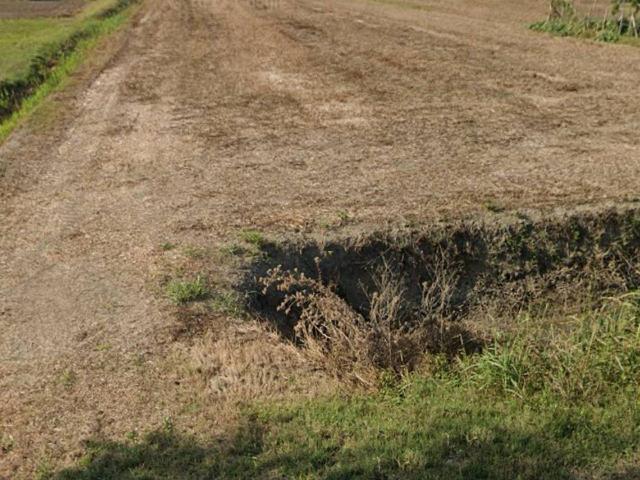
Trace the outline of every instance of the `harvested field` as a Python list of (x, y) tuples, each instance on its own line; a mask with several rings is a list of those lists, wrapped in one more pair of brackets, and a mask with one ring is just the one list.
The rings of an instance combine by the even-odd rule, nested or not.
[[(16, 15), (5, 18), (0, 14), (0, 50), (4, 53), (0, 58), (0, 88), (4, 86), (5, 82), (23, 82), (28, 83), (33, 65), (37, 60), (54, 66), (57, 59), (51, 58), (54, 51), (60, 50), (73, 34), (87, 28), (94, 17), (104, 14), (118, 5), (117, 0), (95, 0), (89, 3), (82, 1), (83, 9), (78, 8), (64, 18), (48, 18), (44, 15), (35, 14), (30, 16), (30, 9), (26, 8), (24, 12), (7, 7), (6, 12), (11, 12), (15, 11)], [(36, 2), (17, 2), (17, 4), (44, 4), (48, 2), (34, 1)], [(56, 4), (66, 4), (56, 0)], [(32, 10), (37, 13), (37, 8)]]
[[(334, 390), (333, 381), (273, 335), (270, 328), (252, 318), (235, 319), (226, 297), (216, 295), (243, 279), (243, 269), (266, 243), (261, 238), (289, 239), (354, 238), (375, 231), (425, 229), (434, 222), (491, 221), (497, 213), (518, 217), (534, 210), (537, 216), (580, 209), (597, 212), (604, 206), (637, 205), (640, 174), (638, 102), (629, 101), (640, 77), (640, 48), (555, 38), (528, 30), (528, 25), (547, 16), (546, 5), (534, 0), (448, 1), (279, 0), (273, 1), (154, 0), (145, 3), (128, 30), (100, 45), (94, 63), (79, 73), (73, 85), (46, 104), (47, 117), (37, 115), (0, 146), (0, 435), (0, 477), (28, 478), (47, 461), (55, 468), (75, 463), (87, 438), (117, 438), (168, 422), (196, 435), (223, 431), (236, 403), (251, 398), (303, 397)], [(163, 290), (169, 278), (205, 275), (218, 309), (213, 313), (172, 307)], [(198, 334), (213, 329), (203, 341)]]
[[(514, 11), (497, 3), (467, 12), (468, 20), (430, 3), (431, 12), (368, 3), (317, 5), (280, 3), (274, 8), (204, 2), (180, 6), (169, 4), (162, 15), (154, 11), (129, 40), (144, 50), (128, 53), (100, 79), (112, 82), (127, 77), (113, 92), (118, 119), (99, 122), (107, 130), (94, 144), (116, 139), (114, 158), (129, 158), (129, 146), (151, 140), (161, 117), (171, 125), (166, 138), (174, 136), (189, 146), (168, 145), (178, 151), (171, 158), (186, 158), (200, 167), (201, 199), (196, 206), (207, 215), (188, 215), (219, 231), (229, 220), (258, 227), (312, 229), (325, 217), (352, 210), (358, 222), (413, 221), (484, 211), (486, 205), (504, 208), (567, 206), (610, 199), (632, 199), (636, 194), (637, 163), (633, 157), (638, 121), (636, 106), (627, 100), (626, 92), (637, 76), (638, 50), (545, 38), (524, 28), (528, 22), (545, 15), (544, 9), (532, 6)], [(155, 27), (176, 33), (191, 30), (182, 46), (152, 31)], [(618, 49), (629, 59), (623, 72), (616, 68)], [(158, 155), (151, 155), (161, 171), (173, 172), (172, 165), (165, 167)], [(222, 208), (207, 208), (207, 201), (224, 202)], [(497, 22), (488, 20), (497, 9), (504, 13)], [(133, 118), (145, 128), (136, 130)], [(162, 61), (168, 68), (154, 68)]]
[(87, 4), (88, 0), (0, 0), (0, 19), (32, 18), (41, 17), (70, 17), (77, 13)]

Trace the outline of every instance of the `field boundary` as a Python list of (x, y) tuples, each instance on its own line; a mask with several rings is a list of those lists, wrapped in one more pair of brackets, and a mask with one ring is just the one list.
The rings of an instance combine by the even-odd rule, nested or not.
[(24, 78), (0, 81), (0, 143), (4, 141), (19, 123), (26, 117), (77, 68), (83, 61), (86, 53), (100, 38), (117, 30), (130, 16), (129, 8), (140, 0), (119, 0), (116, 4), (92, 17), (88, 24), (83, 25), (63, 41), (55, 44), (46, 45), (36, 57), (32, 60), (28, 75)]
[[(405, 347), (413, 342), (412, 352), (400, 351), (402, 363), (385, 362), (382, 367), (400, 371), (407, 367), (407, 359), (420, 359), (424, 350), (448, 355), (460, 350), (474, 351), (484, 344), (490, 329), (481, 319), (512, 319), (521, 313), (561, 315), (593, 309), (603, 297), (632, 291), (640, 286), (640, 205), (633, 203), (609, 207), (587, 208), (556, 214), (519, 213), (449, 224), (435, 224), (414, 230), (370, 233), (357, 237), (319, 241), (312, 239), (279, 243), (266, 243), (261, 257), (251, 267), (241, 288), (248, 296), (250, 309), (274, 325), (283, 336), (301, 344), (314, 343), (317, 336), (328, 339), (331, 327), (364, 329), (366, 339), (388, 337), (396, 331), (404, 336), (392, 345)], [(353, 339), (356, 334), (339, 332), (332, 337)], [(321, 348), (331, 354), (335, 348), (332, 340)], [(388, 331), (386, 336), (370, 330), (381, 325)], [(342, 371), (346, 362), (341, 357), (336, 363)], [(350, 345), (345, 351), (354, 352)]]

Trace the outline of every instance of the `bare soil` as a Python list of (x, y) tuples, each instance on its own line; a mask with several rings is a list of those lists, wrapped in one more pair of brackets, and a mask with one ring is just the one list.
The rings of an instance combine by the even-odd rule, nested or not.
[[(195, 432), (212, 432), (227, 421), (224, 402), (295, 392), (314, 394), (326, 380), (258, 323), (216, 318), (214, 332), (203, 339), (175, 339), (176, 314), (161, 293), (161, 278), (189, 265), (185, 246), (216, 248), (235, 240), (240, 229), (255, 228), (276, 236), (297, 232), (322, 233), (330, 226), (346, 224), (356, 230), (481, 215), (496, 209), (546, 209), (634, 200), (638, 195), (640, 109), (632, 96), (640, 76), (640, 49), (545, 36), (528, 30), (527, 25), (546, 16), (544, 1), (466, 1), (256, 0), (251, 1), (159, 0), (145, 3), (129, 33), (120, 36), (101, 54), (113, 57), (96, 75), (88, 74), (57, 99), (56, 125), (34, 118), (0, 148), (0, 478), (29, 477), (41, 462), (70, 463), (81, 450), (81, 441), (92, 436), (115, 436), (160, 425), (166, 417)], [(231, 267), (211, 259), (211, 276), (223, 279)], [(178, 245), (173, 251), (159, 248), (166, 241)]]

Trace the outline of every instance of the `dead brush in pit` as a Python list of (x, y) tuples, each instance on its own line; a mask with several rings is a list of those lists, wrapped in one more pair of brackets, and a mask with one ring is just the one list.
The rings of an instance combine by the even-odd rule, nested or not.
[(375, 385), (383, 371), (398, 375), (418, 368), (427, 352), (442, 353), (462, 350), (465, 342), (460, 329), (452, 319), (451, 301), (457, 281), (457, 272), (446, 260), (444, 256), (440, 256), (438, 261), (434, 262), (432, 280), (422, 285), (422, 301), (418, 310), (409, 307), (405, 297), (405, 280), (394, 272), (386, 262), (377, 271), (374, 277), (374, 291), (369, 295), (370, 307), (366, 316), (359, 313), (336, 293), (331, 284), (325, 284), (320, 274), (316, 280), (297, 270), (284, 272), (280, 266), (270, 270), (260, 281), (265, 296), (270, 288), (284, 296), (277, 310), (294, 321), (293, 334), (311, 360), (339, 378), (354, 383), (371, 387)]

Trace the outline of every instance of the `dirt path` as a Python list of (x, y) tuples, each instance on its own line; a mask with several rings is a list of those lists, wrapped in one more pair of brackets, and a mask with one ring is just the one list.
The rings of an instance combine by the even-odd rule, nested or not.
[(167, 354), (190, 346), (169, 344), (173, 314), (153, 288), (154, 273), (163, 261), (162, 242), (203, 246), (219, 245), (241, 228), (252, 227), (271, 232), (316, 231), (346, 212), (358, 228), (454, 217), (493, 208), (547, 207), (636, 198), (640, 175), (637, 135), (640, 127), (640, 109), (632, 96), (640, 76), (640, 49), (548, 37), (528, 31), (527, 23), (545, 16), (544, 7), (533, 1), (521, 2), (521, 8), (506, 0), (469, 4), (463, 1), (400, 2), (259, 0), (236, 2), (206, 0), (159, 0), (146, 3), (122, 50), (90, 87), (69, 101), (70, 121), (47, 136), (26, 125), (0, 148), (0, 360), (0, 434), (10, 448), (0, 449), (0, 477), (26, 475), (45, 457), (72, 462), (83, 438), (147, 428), (180, 411), (196, 395), (165, 370)]

